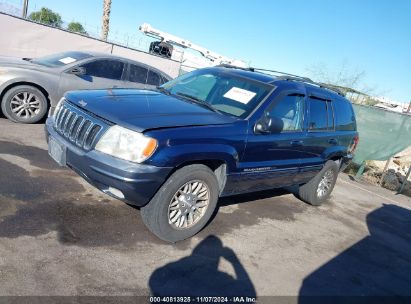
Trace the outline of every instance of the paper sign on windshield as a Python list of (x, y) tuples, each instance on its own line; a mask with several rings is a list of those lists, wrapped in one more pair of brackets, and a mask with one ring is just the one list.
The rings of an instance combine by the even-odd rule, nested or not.
[(72, 63), (76, 61), (77, 60), (71, 57), (66, 57), (59, 60), (59, 61), (63, 63), (64, 64), (68, 64)]
[(224, 94), (224, 97), (244, 104), (247, 104), (256, 94), (257, 93), (253, 92), (239, 88), (235, 87), (232, 87), (228, 92)]

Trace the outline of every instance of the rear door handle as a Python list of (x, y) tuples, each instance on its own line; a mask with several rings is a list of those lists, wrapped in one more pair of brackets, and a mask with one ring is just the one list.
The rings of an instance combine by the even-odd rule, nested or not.
[(332, 138), (333, 139), (329, 139), (328, 142), (330, 144), (337, 145), (338, 143), (338, 141), (336, 139)]
[(301, 140), (294, 140), (290, 142), (291, 146), (295, 147), (298, 146), (302, 146), (304, 142)]

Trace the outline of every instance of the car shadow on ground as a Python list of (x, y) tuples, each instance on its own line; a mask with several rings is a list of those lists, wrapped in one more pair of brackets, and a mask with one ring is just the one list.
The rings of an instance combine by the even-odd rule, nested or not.
[[(411, 211), (396, 205), (386, 204), (368, 214), (366, 220), (370, 235), (361, 240), (332, 259), (305, 278), (299, 293), (299, 303), (327, 303), (336, 301), (362, 303), (390, 303), (408, 300), (411, 295)], [(407, 295), (408, 299), (400, 298)], [(340, 298), (325, 298), (331, 296)]]
[[(210, 235), (203, 240), (195, 247), (190, 255), (174, 262), (169, 263), (155, 270), (152, 274), (149, 280), (149, 288), (153, 296), (166, 296), (170, 297), (175, 296), (197, 296), (236, 297), (240, 296), (254, 298), (256, 297), (256, 292), (253, 284), (247, 272), (232, 249), (223, 245), (222, 241), (214, 235)], [(221, 259), (225, 259), (234, 268), (235, 277), (218, 269), (219, 265)], [(228, 299), (230, 303), (233, 299)]]

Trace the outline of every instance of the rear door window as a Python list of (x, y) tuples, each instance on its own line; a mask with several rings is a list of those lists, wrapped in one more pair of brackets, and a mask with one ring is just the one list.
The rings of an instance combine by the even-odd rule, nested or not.
[(82, 65), (86, 70), (86, 75), (90, 76), (103, 78), (115, 80), (121, 80), (124, 68), (124, 63), (120, 61), (116, 60), (106, 59), (96, 60)]
[(309, 130), (314, 131), (318, 131), (327, 130), (328, 126), (327, 107), (327, 103), (325, 100), (314, 98), (316, 97), (310, 97), (309, 100)]
[(138, 83), (146, 84), (147, 81), (148, 69), (144, 67), (132, 64), (130, 64), (130, 68), (129, 72), (128, 81)]

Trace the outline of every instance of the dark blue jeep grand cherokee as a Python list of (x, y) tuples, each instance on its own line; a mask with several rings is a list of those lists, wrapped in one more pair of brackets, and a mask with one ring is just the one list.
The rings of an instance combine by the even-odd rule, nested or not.
[(62, 166), (68, 166), (96, 187), (111, 196), (140, 207), (143, 220), (149, 229), (161, 239), (174, 242), (194, 235), (206, 225), (215, 209), (219, 197), (285, 186), (298, 186), (297, 195), (303, 200), (313, 205), (319, 205), (327, 199), (333, 189), (339, 171), (351, 158), (358, 141), (354, 113), (350, 102), (338, 93), (308, 79), (291, 76), (273, 76), (250, 70), (224, 66), (202, 69), (186, 74), (159, 87), (157, 91), (123, 89), (68, 92), (59, 104), (54, 115), (47, 120), (46, 127), (50, 155)]

